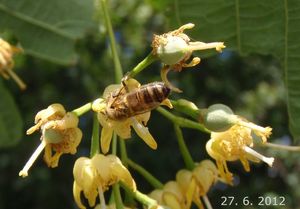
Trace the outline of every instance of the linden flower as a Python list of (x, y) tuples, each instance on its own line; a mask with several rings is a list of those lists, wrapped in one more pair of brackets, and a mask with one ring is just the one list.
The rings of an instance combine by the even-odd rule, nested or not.
[(167, 78), (167, 74), (170, 69), (180, 72), (183, 67), (192, 67), (200, 63), (200, 57), (194, 57), (188, 64), (187, 62), (190, 58), (193, 51), (199, 50), (203, 50), (215, 48), (219, 53), (225, 47), (223, 42), (214, 42), (210, 43), (198, 42), (191, 42), (189, 36), (184, 33), (184, 30), (193, 28), (195, 24), (188, 23), (173, 31), (160, 35), (154, 35), (152, 43), (153, 50), (152, 53), (158, 56), (165, 65), (162, 70), (161, 73), (162, 80), (171, 87), (173, 91), (182, 92), (177, 88), (172, 86)]
[(202, 203), (200, 197), (206, 198), (205, 204), (210, 204), (207, 197), (206, 195), (212, 185), (217, 181), (219, 177), (217, 168), (213, 162), (209, 160), (203, 160), (191, 171), (184, 169), (177, 172), (176, 177), (176, 183), (177, 181), (184, 195), (185, 193), (187, 207), (185, 208), (190, 208), (192, 200), (195, 204), (196, 204), (198, 208), (202, 209), (204, 208)]
[(260, 137), (261, 137), (263, 143), (265, 143), (272, 132), (272, 128), (270, 127), (262, 127), (255, 124), (246, 120), (246, 119), (238, 115), (235, 115), (232, 110), (228, 106), (221, 104), (216, 104), (212, 105), (201, 115), (200, 120), (205, 126), (207, 128), (213, 132), (223, 132), (229, 129), (234, 125), (238, 125), (243, 126), (250, 129), (250, 130), (254, 132), (254, 134)]
[(73, 190), (73, 194), (75, 201), (79, 208), (83, 209), (87, 208), (81, 203), (81, 191), (87, 199), (89, 206), (92, 207), (95, 205), (96, 199), (98, 195), (100, 200), (101, 208), (105, 208), (105, 201), (103, 193), (112, 185), (119, 181), (123, 182), (134, 191), (136, 190), (136, 185), (131, 175), (127, 169), (122, 163), (118, 157), (114, 155), (109, 155), (105, 156), (101, 154), (97, 154), (90, 159), (85, 157), (81, 157), (77, 159), (74, 165), (73, 172), (74, 179)]
[[(206, 149), (209, 155), (216, 160), (217, 166), (221, 177), (225, 179), (227, 183), (232, 184), (233, 175), (228, 169), (226, 161), (234, 161), (239, 160), (242, 162), (244, 169), (248, 172), (250, 171), (249, 160), (255, 162), (259, 162), (260, 160), (266, 163), (271, 167), (274, 161), (274, 157), (266, 157), (260, 154), (254, 150), (249, 147), (253, 147), (253, 139), (251, 133), (252, 129), (244, 124), (242, 125), (234, 125), (229, 129), (223, 132), (211, 132), (211, 139), (206, 143)], [(264, 143), (269, 135), (261, 134), (261, 132), (254, 131), (254, 134), (261, 136)]]
[[(41, 139), (41, 143), (32, 155), (24, 167), (19, 173), (19, 176), (25, 177), (28, 176), (28, 171), (43, 149), (45, 148), (44, 159), (48, 166), (53, 168), (58, 166), (59, 158), (64, 153), (76, 154), (76, 149), (80, 142), (82, 137), (82, 131), (77, 127), (79, 122), (78, 117), (74, 113), (70, 112), (66, 112), (63, 106), (59, 104), (52, 104), (46, 109), (39, 111), (36, 116), (35, 121), (36, 125), (27, 130), (27, 135), (31, 134), (36, 131), (40, 129), (42, 134)], [(54, 150), (55, 154), (51, 154)]]
[(185, 205), (185, 197), (179, 185), (176, 181), (170, 181), (165, 184), (163, 189), (162, 190), (158, 189), (155, 190), (150, 193), (149, 196), (150, 197), (158, 201), (158, 205), (159, 204), (163, 207), (174, 209), (184, 209), (188, 208)]
[[(92, 109), (96, 112), (98, 112), (98, 120), (102, 127), (100, 142), (101, 142), (101, 149), (103, 153), (108, 153), (113, 133), (114, 132), (123, 139), (127, 139), (131, 137), (131, 126), (140, 138), (149, 146), (153, 149), (157, 149), (157, 144), (155, 140), (151, 134), (146, 126), (148, 121), (150, 117), (150, 111), (130, 117), (119, 119), (111, 119), (108, 111), (113, 111), (114, 114), (122, 114), (125, 109), (128, 108), (128, 104), (122, 104), (119, 110), (110, 108), (110, 105), (118, 98), (122, 98), (123, 95), (126, 94), (126, 91), (131, 92), (137, 89), (141, 86), (139, 82), (134, 79), (130, 79), (126, 81), (126, 88), (121, 85), (111, 85), (106, 88), (103, 94), (103, 98), (98, 99), (93, 102)], [(165, 99), (161, 104), (169, 106), (171, 108), (172, 106), (169, 100)]]
[(26, 89), (26, 85), (25, 84), (12, 70), (14, 66), (13, 56), (14, 54), (22, 51), (21, 49), (10, 45), (9, 43), (0, 38), (0, 74), (6, 79), (10, 79), (8, 78), (12, 77), (22, 90)]

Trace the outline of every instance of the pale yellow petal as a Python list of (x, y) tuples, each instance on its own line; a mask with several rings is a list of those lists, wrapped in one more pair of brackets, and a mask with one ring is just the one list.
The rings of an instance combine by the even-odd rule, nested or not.
[(127, 119), (123, 121), (114, 121), (113, 124), (113, 128), (116, 134), (122, 138), (123, 139), (127, 139), (131, 137), (131, 127), (130, 129), (131, 121), (128, 119)]
[(51, 164), (52, 153), (52, 149), (50, 144), (47, 144), (45, 147), (44, 151), (44, 155), (43, 158), (47, 165), (50, 166)]
[(215, 163), (210, 160), (206, 159), (207, 160), (202, 160), (199, 165), (202, 167), (204, 167), (209, 170), (216, 176), (218, 176), (218, 170), (215, 164)]
[(49, 167), (54, 168), (58, 166), (59, 160), (61, 156), (63, 153), (61, 152), (57, 152), (51, 157), (50, 162), (47, 163)]
[(83, 135), (81, 130), (78, 128), (72, 128), (70, 131), (69, 135), (70, 141), (69, 139), (70, 143), (70, 146), (68, 152), (71, 154), (75, 154), (77, 152), (77, 148), (81, 141)]
[(193, 175), (197, 181), (197, 184), (200, 190), (200, 195), (203, 195), (207, 193), (211, 186), (214, 182), (215, 181), (215, 177), (211, 171), (207, 169), (203, 168), (205, 167), (197, 166), (193, 171)]
[(204, 209), (203, 203), (202, 202), (200, 198), (201, 197), (196, 197), (198, 198), (194, 198), (193, 202), (195, 203), (198, 209)]
[(109, 186), (111, 182), (112, 183), (116, 182), (115, 176), (114, 175), (111, 171), (111, 164), (114, 163), (113, 160), (109, 159), (107, 156), (100, 154), (95, 154), (91, 160), (91, 162), (93, 167), (97, 173), (97, 175), (101, 177), (101, 184), (104, 191), (108, 185)]
[(53, 104), (47, 107), (47, 109), (42, 110), (38, 112), (35, 118), (35, 123), (36, 123), (40, 120), (44, 120), (54, 115), (64, 116), (66, 113), (66, 112), (64, 108), (61, 104), (56, 103), (54, 104)]
[(151, 115), (151, 111), (147, 112), (146, 112), (142, 114), (136, 115), (135, 117), (138, 122), (143, 124), (146, 125), (147, 125), (147, 123), (149, 120)]
[(104, 91), (102, 97), (104, 98), (108, 98), (112, 92), (114, 92), (118, 90), (123, 86), (119, 84), (113, 84), (108, 86), (107, 86)]
[(150, 194), (148, 194), (149, 197), (155, 199), (160, 205), (162, 202), (162, 200), (163, 190), (159, 189), (157, 189), (153, 190)]
[(98, 191), (97, 189), (99, 185), (97, 183), (97, 178), (95, 169), (91, 163), (91, 161), (89, 158), (81, 157), (77, 159), (75, 163), (73, 168), (73, 172), (74, 180), (79, 188), (83, 191), (84, 195), (88, 200), (88, 202), (91, 207), (95, 205), (96, 198), (98, 195)]
[(168, 192), (164, 192), (163, 195), (163, 201), (165, 204), (166, 205), (170, 208), (173, 209), (184, 209), (181, 206), (180, 202), (179, 201), (174, 194)]
[(84, 190), (88, 190), (93, 187), (95, 175), (95, 172), (90, 159), (85, 157), (79, 157), (75, 162), (73, 169), (73, 173), (74, 179), (79, 186)]
[(186, 205), (187, 207), (185, 208), (190, 208), (192, 201), (196, 199), (195, 197), (196, 197), (200, 194), (197, 194), (196, 182), (194, 178), (192, 178), (190, 183), (188, 185), (188, 189), (186, 193)]
[(175, 181), (170, 181), (165, 184), (163, 190), (165, 194), (167, 192), (173, 194), (177, 199), (179, 202), (183, 202), (184, 198), (184, 196), (180, 188), (179, 184)]
[(113, 133), (113, 130), (110, 128), (103, 127), (101, 133), (100, 144), (101, 142), (101, 149), (104, 154), (106, 154), (109, 150), (110, 145)]
[(106, 190), (108, 186), (109, 186), (115, 183), (120, 180), (124, 182), (126, 184), (134, 191), (136, 190), (136, 186), (134, 181), (131, 175), (127, 169), (122, 163), (118, 157), (114, 155), (109, 155), (105, 156), (101, 154), (98, 154), (93, 157), (91, 161), (93, 166), (96, 170), (98, 174), (101, 178), (101, 183), (103, 190)]
[(144, 126), (140, 123), (133, 117), (132, 118), (131, 118), (133, 121), (132, 125), (135, 131), (140, 138), (143, 139), (144, 142), (153, 149), (157, 149), (157, 144), (156, 142), (150, 133), (147, 127)]
[(55, 120), (56, 124), (56, 128), (59, 129), (64, 130), (62, 129), (74, 128), (78, 126), (79, 120), (77, 116), (73, 113), (71, 112), (69, 112), (65, 114), (63, 118), (59, 120)]
[(85, 209), (86, 207), (82, 204), (81, 200), (81, 196), (80, 196), (82, 189), (78, 186), (76, 182), (74, 180), (73, 187), (73, 196), (75, 201), (77, 205), (80, 209)]
[(206, 150), (209, 155), (216, 160), (220, 159), (224, 159), (224, 157), (218, 153), (214, 151), (216, 150), (213, 149), (214, 140), (212, 137), (211, 139), (207, 141), (206, 146)]
[[(115, 163), (111, 165), (111, 171), (117, 178), (123, 182), (130, 188), (134, 191), (136, 191), (136, 184), (130, 173), (125, 166), (124, 167), (119, 159), (118, 162)], [(113, 157), (111, 156), (110, 156), (108, 157)]]
[(101, 126), (107, 128), (112, 128), (113, 126), (111, 120), (109, 119), (108, 118), (104, 113), (100, 112), (97, 114), (97, 116), (98, 120)]
[(188, 189), (189, 183), (191, 182), (192, 178), (192, 172), (188, 170), (184, 169), (180, 170), (176, 173), (176, 181), (179, 185), (183, 193), (186, 193)]

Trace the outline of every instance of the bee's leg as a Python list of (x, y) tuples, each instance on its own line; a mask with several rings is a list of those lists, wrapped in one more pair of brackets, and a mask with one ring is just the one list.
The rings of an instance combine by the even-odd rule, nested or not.
[(129, 92), (129, 90), (126, 83), (127, 80), (131, 78), (130, 77), (129, 73), (126, 73), (121, 80), (122, 86), (125, 88), (126, 92)]
[[(113, 99), (110, 105), (111, 108), (114, 108), (114, 105), (115, 103), (118, 99), (121, 94), (122, 91), (124, 87), (123, 85), (118, 91), (116, 94), (112, 94), (112, 97)], [(126, 88), (125, 89), (127, 92)]]

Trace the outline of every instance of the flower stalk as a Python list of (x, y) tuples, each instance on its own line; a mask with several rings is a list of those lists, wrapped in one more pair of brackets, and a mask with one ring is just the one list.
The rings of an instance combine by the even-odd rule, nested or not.
[(117, 50), (116, 41), (114, 36), (114, 32), (112, 26), (110, 18), (109, 13), (107, 6), (107, 1), (105, 0), (97, 0), (101, 2), (100, 3), (104, 17), (105, 24), (108, 32), (109, 38), (110, 43), (111, 47), (112, 56), (114, 64), (115, 76), (115, 82), (119, 83), (121, 80), (123, 75), (122, 68), (118, 54)]
[(113, 190), (114, 199), (115, 201), (116, 209), (124, 209), (124, 208), (121, 195), (120, 192), (120, 190), (119, 183), (117, 183), (112, 186)]
[(132, 168), (142, 175), (153, 187), (157, 189), (161, 189), (163, 188), (163, 184), (156, 178), (154, 176), (141, 166), (134, 162), (128, 158), (127, 160), (127, 164)]
[(185, 118), (178, 116), (175, 115), (164, 109), (165, 108), (158, 107), (156, 110), (164, 116), (175, 124), (183, 128), (189, 128), (198, 130), (206, 133), (210, 133), (210, 131), (204, 127), (204, 126), (197, 122), (195, 122), (186, 118)]
[(96, 154), (100, 153), (99, 140), (99, 124), (97, 119), (97, 115), (95, 112), (93, 115), (93, 127), (92, 132), (91, 145), (90, 156), (91, 158)]
[(179, 148), (184, 160), (186, 167), (190, 170), (191, 170), (195, 167), (194, 162), (184, 140), (184, 138), (181, 130), (179, 126), (175, 124), (174, 123), (174, 128), (175, 132), (178, 142)]
[(201, 110), (193, 103), (189, 101), (182, 99), (178, 99), (180, 100), (170, 100), (175, 110), (185, 114), (191, 117), (196, 120), (199, 120), (199, 115), (201, 114)]
[(78, 116), (79, 117), (81, 116), (90, 110), (91, 110), (92, 106), (92, 102), (90, 102), (80, 107), (73, 110), (72, 112)]
[(126, 144), (124, 140), (120, 139), (119, 141), (120, 151), (120, 156), (123, 163), (127, 168), (128, 160), (127, 152), (126, 148)]
[(132, 194), (133, 197), (138, 201), (144, 205), (148, 206), (148, 208), (152, 208), (150, 207), (157, 205), (157, 201), (149, 197), (149, 196), (142, 193), (137, 190), (135, 191), (131, 190), (127, 185), (121, 182), (120, 181), (120, 186), (127, 192), (131, 194)]
[(141, 72), (148, 66), (154, 62), (154, 61), (158, 60), (157, 56), (156, 56), (152, 53), (151, 53), (148, 55), (129, 72), (125, 75), (132, 78), (134, 77)]
[(271, 142), (268, 142), (264, 143), (257, 144), (259, 145), (270, 148), (280, 150), (290, 151), (299, 152), (300, 150), (300, 146), (292, 146), (279, 144), (269, 143)]

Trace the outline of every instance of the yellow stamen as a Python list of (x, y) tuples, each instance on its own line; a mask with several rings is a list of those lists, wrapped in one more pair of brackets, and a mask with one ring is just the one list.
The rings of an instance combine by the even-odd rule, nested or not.
[(28, 171), (31, 167), (37, 158), (43, 150), (45, 148), (46, 144), (46, 143), (43, 139), (42, 141), (35, 151), (34, 152), (23, 168), (19, 173), (19, 176), (23, 177), (27, 177), (28, 175)]
[(245, 146), (243, 148), (244, 151), (253, 156), (261, 160), (266, 163), (267, 163), (271, 168), (274, 162), (274, 158), (272, 157), (266, 157), (257, 152), (249, 147)]
[(142, 124), (137, 121), (135, 117), (131, 117), (132, 123), (132, 125), (135, 131), (140, 138), (149, 146), (153, 149), (157, 149), (157, 144), (155, 140), (150, 133), (147, 127), (143, 126)]

